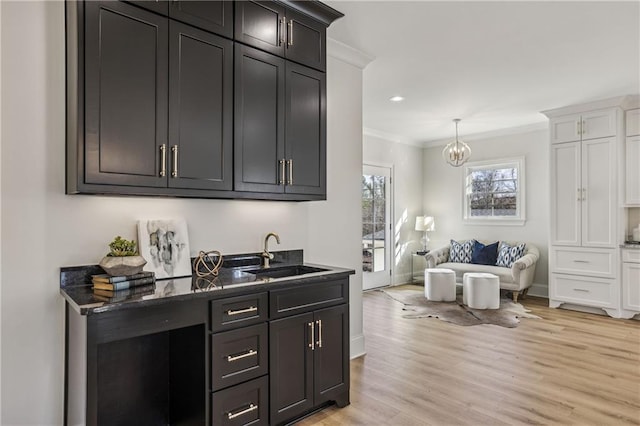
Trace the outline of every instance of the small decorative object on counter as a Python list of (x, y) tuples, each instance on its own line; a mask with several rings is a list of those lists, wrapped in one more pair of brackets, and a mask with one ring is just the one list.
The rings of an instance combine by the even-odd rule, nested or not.
[(212, 250), (207, 252), (200, 251), (198, 257), (194, 259), (193, 268), (195, 274), (199, 277), (216, 277), (223, 260), (223, 256), (218, 250)]
[(636, 242), (640, 242), (640, 223), (634, 230), (633, 228), (632, 236), (632, 240)]
[(143, 267), (147, 263), (145, 259), (139, 255), (136, 246), (136, 241), (123, 239), (121, 236), (117, 236), (109, 245), (111, 251), (98, 263), (105, 271), (108, 275), (115, 276), (123, 276), (136, 274), (142, 271)]

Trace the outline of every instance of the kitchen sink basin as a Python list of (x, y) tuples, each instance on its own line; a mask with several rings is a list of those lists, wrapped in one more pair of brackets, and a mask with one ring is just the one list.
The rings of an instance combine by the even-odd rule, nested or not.
[(278, 278), (302, 275), (319, 272), (327, 271), (327, 269), (313, 267), (302, 265), (290, 265), (292, 266), (273, 267), (264, 269), (262, 268), (243, 271), (245, 272), (253, 274), (258, 278)]

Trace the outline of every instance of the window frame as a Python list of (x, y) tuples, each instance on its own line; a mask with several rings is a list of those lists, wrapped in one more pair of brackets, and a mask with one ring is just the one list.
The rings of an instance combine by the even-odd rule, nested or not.
[[(526, 221), (526, 180), (525, 159), (524, 155), (519, 157), (514, 157), (491, 160), (474, 162), (470, 162), (463, 165), (462, 189), (463, 205), (463, 223), (471, 225), (494, 225), (523, 226)], [(517, 171), (516, 210), (516, 216), (471, 216), (469, 194), (467, 194), (467, 186), (468, 176), (474, 171), (479, 170), (505, 168), (515, 167)]]

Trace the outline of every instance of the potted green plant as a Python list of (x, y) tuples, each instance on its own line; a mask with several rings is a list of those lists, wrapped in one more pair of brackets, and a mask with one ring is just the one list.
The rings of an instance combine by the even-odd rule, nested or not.
[(142, 271), (143, 267), (147, 262), (143, 257), (139, 255), (137, 248), (137, 243), (133, 240), (129, 240), (125, 239), (120, 236), (116, 236), (113, 241), (109, 244), (110, 252), (100, 261), (99, 265), (104, 269), (106, 273), (113, 276), (128, 275), (135, 274)]

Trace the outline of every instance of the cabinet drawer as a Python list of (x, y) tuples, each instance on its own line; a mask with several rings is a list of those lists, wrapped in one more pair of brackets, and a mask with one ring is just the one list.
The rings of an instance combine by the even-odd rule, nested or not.
[(640, 263), (640, 250), (636, 249), (623, 249), (622, 252), (622, 262)]
[(296, 314), (348, 302), (349, 297), (348, 292), (348, 280), (338, 280), (314, 284), (302, 284), (299, 288), (293, 289), (275, 290), (270, 292), (270, 317), (273, 319)]
[(560, 248), (555, 247), (552, 252), (552, 272), (580, 275), (594, 276), (610, 278), (615, 278), (615, 250), (611, 250)]
[(599, 307), (608, 307), (617, 308), (618, 292), (616, 284), (614, 280), (585, 277), (578, 277), (567, 275), (555, 274), (551, 274), (550, 299), (560, 300), (566, 302)]
[(211, 424), (216, 426), (227, 425), (268, 425), (268, 375), (218, 392), (212, 394), (212, 407)]
[(214, 391), (224, 388), (267, 374), (268, 370), (268, 329), (266, 323), (255, 325), (212, 335), (211, 365), (212, 377), (212, 387)]
[(268, 301), (267, 292), (255, 294), (235, 297), (211, 301), (211, 330), (215, 332), (218, 331), (231, 329), (266, 321), (268, 317)]

